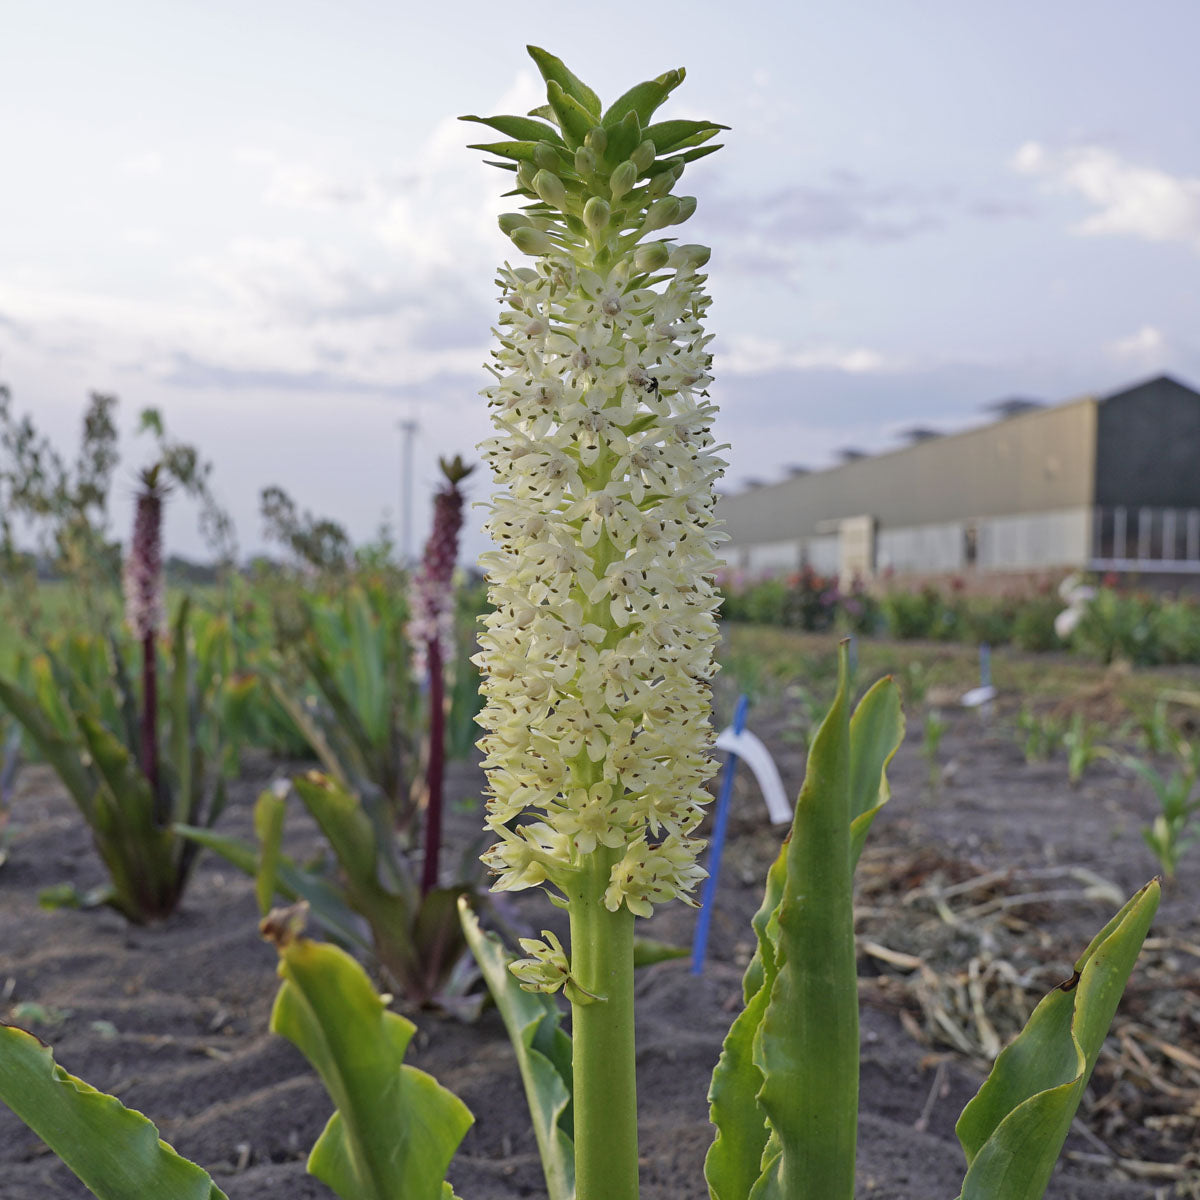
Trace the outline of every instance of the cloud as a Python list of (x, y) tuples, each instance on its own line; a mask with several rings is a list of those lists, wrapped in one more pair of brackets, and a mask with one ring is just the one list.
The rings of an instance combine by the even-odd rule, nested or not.
[(381, 173), (377, 171), (355, 170), (338, 172), (303, 161), (289, 160), (273, 150), (256, 146), (244, 146), (235, 151), (235, 160), (245, 166), (265, 173), (261, 198), (264, 205), (306, 212), (319, 213), (342, 209), (385, 205), (392, 196), (402, 193), (415, 185), (418, 176), (412, 172)]
[(900, 241), (942, 228), (945, 222), (943, 209), (950, 195), (944, 191), (925, 192), (901, 187), (871, 187), (854, 172), (839, 170), (831, 173), (829, 183), (823, 186), (793, 185), (751, 198), (732, 195), (705, 200), (704, 217), (720, 223), (723, 232), (750, 235), (775, 244), (794, 242), (827, 242), (841, 238), (870, 243)]
[(1020, 173), (1041, 177), (1052, 190), (1077, 193), (1097, 210), (1074, 227), (1073, 231), (1083, 236), (1122, 235), (1160, 242), (1183, 242), (1200, 252), (1200, 177), (1176, 176), (1160, 169), (1130, 163), (1111, 150), (1094, 145), (1055, 151), (1031, 140), (1020, 147), (1012, 159), (1012, 167)]
[(904, 369), (904, 363), (865, 347), (822, 346), (803, 348), (788, 347), (779, 341), (751, 336), (735, 336), (729, 339), (730, 347), (715, 354), (715, 367), (718, 372), (739, 375), (759, 375), (780, 371), (833, 371), (853, 374), (884, 373)]
[(1168, 351), (1168, 343), (1165, 334), (1158, 328), (1148, 324), (1143, 326), (1127, 337), (1116, 339), (1105, 347), (1107, 354), (1118, 361), (1134, 364), (1140, 368), (1149, 370), (1162, 367), (1167, 359)]
[(12, 318), (0, 311), (0, 330), (6, 331), (15, 338), (24, 341), (28, 341), (31, 333), (25, 323)]
[(162, 382), (175, 386), (193, 389), (213, 388), (225, 390), (265, 390), (310, 393), (342, 393), (384, 396), (398, 398), (404, 395), (404, 390), (396, 386), (359, 379), (349, 374), (316, 369), (302, 370), (239, 368), (220, 363), (200, 360), (181, 350), (171, 355), (174, 364), (159, 374)]
[(162, 174), (165, 164), (165, 158), (158, 151), (147, 151), (142, 153), (129, 156), (120, 165), (123, 172), (137, 179), (145, 179), (156, 178)]

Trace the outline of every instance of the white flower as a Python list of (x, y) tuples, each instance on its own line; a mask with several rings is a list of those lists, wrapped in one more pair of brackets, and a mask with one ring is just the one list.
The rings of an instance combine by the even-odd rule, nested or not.
[[(638, 155), (638, 162), (605, 159), (606, 137), (568, 168), (558, 133), (547, 126), (543, 157), (554, 154), (553, 174), (518, 157), (517, 189), (531, 201), (523, 214), (507, 214), (500, 223), (520, 248), (536, 255), (532, 265), (499, 268), (501, 311), (486, 392), (496, 433), (480, 447), (499, 487), (486, 527), (498, 548), (483, 558), (495, 611), (485, 620), (476, 661), (485, 672), (482, 745), (489, 782), (488, 823), (500, 838), (483, 859), (498, 874), (497, 889), (566, 885), (590, 857), (604, 852), (614, 864), (604, 902), (647, 917), (657, 903), (687, 894), (704, 874), (695, 863), (701, 844), (694, 836), (712, 769), (709, 684), (717, 635), (715, 484), (724, 466), (709, 430), (716, 411), (705, 390), (711, 381), (703, 248), (675, 246), (655, 232), (690, 215), (695, 202), (666, 195), (682, 168)], [(556, 982), (564, 974), (551, 946), (522, 968), (532, 987)]]

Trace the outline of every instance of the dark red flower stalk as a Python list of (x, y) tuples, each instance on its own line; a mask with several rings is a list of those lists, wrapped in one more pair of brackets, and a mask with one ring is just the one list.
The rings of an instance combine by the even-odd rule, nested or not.
[(142, 706), (140, 726), (141, 765), (154, 799), (154, 816), (158, 825), (165, 825), (169, 817), (159, 783), (157, 740), (157, 638), (164, 621), (164, 582), (162, 548), (162, 513), (165, 488), (160, 485), (157, 466), (142, 473), (136, 501), (133, 534), (123, 573), (126, 623), (140, 643), (142, 650)]
[(430, 738), (427, 771), (427, 804), (421, 893), (426, 894), (437, 886), (442, 821), (445, 724), (445, 664), (453, 650), (454, 618), (453, 573), (457, 558), (459, 535), (463, 521), (464, 496), (458, 484), (474, 469), (464, 465), (460, 456), (451, 461), (438, 460), (447, 481), (435, 494), (433, 526), (421, 563), (413, 577), (411, 596), (412, 613), (408, 630), (414, 658), (414, 668), (421, 674), (428, 672), (430, 684)]

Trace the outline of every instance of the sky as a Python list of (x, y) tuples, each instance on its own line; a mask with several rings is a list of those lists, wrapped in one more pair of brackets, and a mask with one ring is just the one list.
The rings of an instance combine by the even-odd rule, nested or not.
[[(496, 308), (495, 264), (520, 257), (495, 226), (507, 180), (465, 146), (489, 135), (457, 116), (525, 111), (545, 100), (526, 43), (557, 53), (608, 102), (634, 83), (681, 65), (689, 74), (659, 116), (709, 118), (730, 126), (720, 152), (689, 167), (679, 190), (699, 198), (684, 239), (708, 244), (718, 441), (730, 443), (725, 491), (836, 462), (841, 449), (887, 450), (915, 425), (951, 430), (986, 421), (985, 405), (1011, 395), (1054, 401), (1113, 390), (1163, 371), (1200, 386), (1200, 87), (1194, 67), (1200, 12), (1194, 1), (858, 0), (852, 4), (710, 0), (504, 5), (473, 0), (421, 5), (373, 0), (108, 0), (20, 1), (6, 11), (0, 66), (0, 382), (64, 452), (73, 453), (89, 391), (116, 392), (125, 436), (111, 525), (123, 537), (135, 473), (152, 449), (133, 435), (138, 412), (149, 405), (214, 463), (212, 488), (234, 517), (243, 554), (263, 548), (258, 492), (272, 483), (364, 541), (387, 519), (416, 552), (427, 534), (439, 455), (468, 457), (489, 431), (481, 390)], [(195, 511), (183, 497), (170, 506), (168, 549), (203, 558)], [(466, 519), (464, 556), (485, 548), (478, 507)], [(408, 508), (401, 423), (416, 422)], [(482, 469), (469, 479), (475, 501), (491, 491)]]

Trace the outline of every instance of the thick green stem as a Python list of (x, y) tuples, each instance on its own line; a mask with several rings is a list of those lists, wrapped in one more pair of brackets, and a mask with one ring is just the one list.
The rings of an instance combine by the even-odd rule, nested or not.
[(623, 905), (614, 913), (605, 908), (603, 897), (618, 852), (597, 848), (570, 894), (571, 976), (583, 990), (605, 998), (584, 1004), (572, 1002), (575, 1172), (577, 1200), (638, 1200), (638, 1182), (633, 970), (634, 915)]

